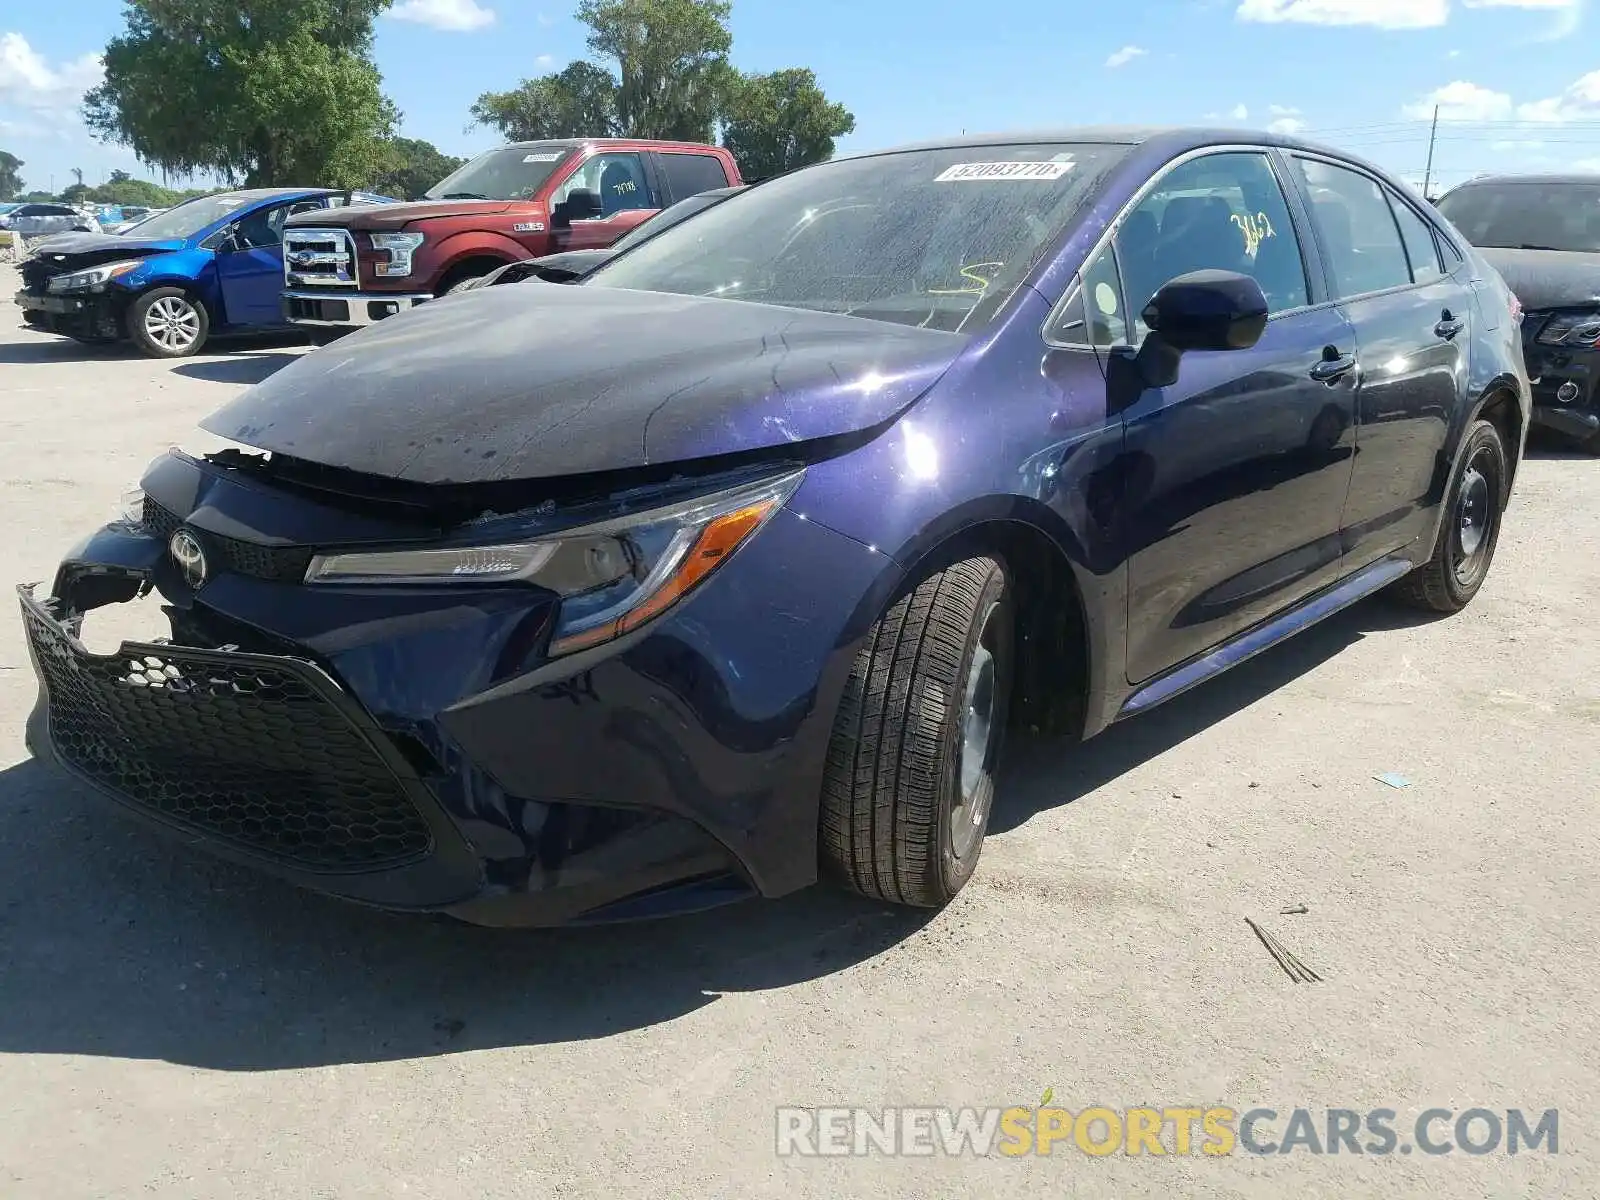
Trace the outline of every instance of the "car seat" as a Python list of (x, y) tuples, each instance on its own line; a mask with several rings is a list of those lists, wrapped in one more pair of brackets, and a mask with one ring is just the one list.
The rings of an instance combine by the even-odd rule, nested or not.
[(603, 169), (600, 180), (602, 215), (608, 216), (616, 212), (642, 207), (640, 191), (634, 175), (623, 162), (613, 161)]

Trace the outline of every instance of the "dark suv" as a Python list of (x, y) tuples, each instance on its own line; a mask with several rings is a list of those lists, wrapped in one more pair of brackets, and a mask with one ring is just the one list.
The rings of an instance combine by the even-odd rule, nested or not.
[(1600, 173), (1482, 177), (1459, 186), (1438, 199), (1438, 208), (1502, 275), (1521, 303), (1526, 364), (1532, 383), (1534, 422), (1576, 441), (1592, 453), (1600, 454)]
[[(828, 874), (870, 896), (916, 906), (944, 904), (976, 869), (1010, 724), (1087, 737), (1134, 717), (1380, 589), (1436, 613), (1462, 609), (1485, 582), (1520, 459), (1530, 406), (1516, 320), (1501, 280), (1423, 201), (1367, 163), (1297, 140), (1234, 129), (991, 135), (834, 160), (762, 182), (637, 245), (571, 285), (486, 287), (408, 312), (289, 365), (206, 419), (206, 429), (246, 448), (163, 456), (144, 475), (142, 510), (89, 536), (61, 565), (49, 595), (24, 587), (21, 607), (42, 689), (29, 744), (137, 811), (313, 887), (373, 903), (497, 923), (592, 921), (684, 911), (745, 895), (781, 896)], [(77, 636), (86, 614), (154, 588), (165, 601), (149, 639), (97, 656)]]

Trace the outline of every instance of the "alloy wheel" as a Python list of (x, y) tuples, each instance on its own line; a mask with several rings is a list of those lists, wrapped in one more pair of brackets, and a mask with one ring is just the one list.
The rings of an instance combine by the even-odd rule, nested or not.
[(199, 337), (201, 324), (200, 315), (190, 302), (178, 296), (163, 296), (150, 304), (144, 315), (144, 328), (151, 341), (169, 351), (179, 352), (189, 349)]

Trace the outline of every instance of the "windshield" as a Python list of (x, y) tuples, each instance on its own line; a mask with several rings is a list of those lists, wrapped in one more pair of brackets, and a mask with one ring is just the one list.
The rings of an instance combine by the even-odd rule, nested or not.
[(731, 192), (716, 192), (699, 194), (679, 202), (643, 222), (613, 244), (613, 251), (619, 253), (639, 244), (678, 224), (682, 221), (736, 194)]
[(136, 235), (141, 238), (164, 239), (186, 239), (228, 216), (252, 198), (243, 193), (234, 192), (217, 194), (188, 201), (141, 221), (124, 231), (124, 235)]
[(562, 147), (544, 147), (535, 144), (502, 148), (488, 152), (472, 160), (423, 194), (425, 199), (482, 199), (508, 201), (532, 199), (571, 151)]
[(1475, 246), (1489, 248), (1522, 248), (1580, 252), (1600, 252), (1600, 183), (1497, 182), (1462, 186), (1438, 200), (1437, 208)]
[(1128, 151), (1124, 145), (1034, 143), (908, 151), (824, 163), (773, 179), (702, 213), (696, 220), (668, 229), (588, 276), (582, 284), (749, 300), (952, 331), (972, 331), (993, 316), (1047, 247), (1060, 235), (1097, 180)]

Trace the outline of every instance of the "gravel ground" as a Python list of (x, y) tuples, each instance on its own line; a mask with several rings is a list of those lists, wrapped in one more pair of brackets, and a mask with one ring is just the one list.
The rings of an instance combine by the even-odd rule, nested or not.
[[(491, 1197), (645, 1195), (666, 1197), (1600, 1195), (1593, 1100), (1599, 1075), (1595, 781), (1600, 768), (1600, 645), (1593, 632), (1599, 558), (1600, 461), (1544, 449), (1526, 464), (1489, 584), (1466, 614), (1431, 623), (1370, 601), (1178, 701), (1080, 747), (1040, 741), (1019, 747), (976, 880), (948, 910), (928, 918), (885, 911), (824, 890), (671, 922), (609, 930), (500, 933), (384, 916), (297, 892), (176, 846), (111, 813), (105, 802), (28, 760), (21, 732), (35, 689), (17, 619), (5, 621), (0, 648), (0, 1196), (60, 1199), (94, 1196)], [(1210, 1106), (1397, 1110), (1402, 1141), (1423, 1108), (1560, 1109), (1559, 1154), (1085, 1156), (1063, 1143), (1050, 1157), (779, 1158), (774, 1150), (777, 1105), (1033, 1105), (1047, 1086), (1065, 1107)], [(191, 444), (196, 419), (302, 351), (255, 345), (171, 365), (0, 328), (0, 485), (9, 575), (39, 580), (169, 442)], [(1294, 985), (1244, 923), (1257, 918), (1324, 980)], [(130, 610), (96, 623), (101, 638), (156, 633)], [(15, 289), (15, 271), (0, 266), (0, 299)], [(1387, 771), (1412, 781), (1399, 791), (1373, 779)]]

